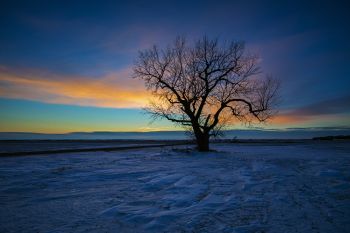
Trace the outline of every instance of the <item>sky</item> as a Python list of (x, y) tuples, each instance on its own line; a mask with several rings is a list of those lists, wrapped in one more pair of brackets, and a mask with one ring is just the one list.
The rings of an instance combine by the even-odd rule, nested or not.
[[(247, 50), (260, 56), (260, 66), (263, 72), (281, 80), (281, 102), (278, 115), (267, 124), (255, 126), (268, 129), (311, 128), (348, 128), (350, 124), (350, 58), (350, 33), (347, 22), (350, 22), (349, 7), (344, 1), (129, 1), (13, 1), (1, 1), (0, 10), (0, 132), (25, 132), (56, 133), (102, 131), (140, 131), (181, 130), (165, 120), (153, 122), (141, 109), (147, 105), (150, 95), (139, 80), (132, 79), (132, 68), (139, 51), (146, 49), (154, 45), (165, 46), (173, 41), (176, 36), (184, 36), (190, 41), (206, 36), (223, 40), (245, 40)], [(246, 125), (237, 124), (231, 128), (246, 128)]]

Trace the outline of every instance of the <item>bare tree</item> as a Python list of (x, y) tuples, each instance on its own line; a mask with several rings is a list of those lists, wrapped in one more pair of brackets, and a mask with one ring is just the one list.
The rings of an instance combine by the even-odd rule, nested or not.
[(164, 49), (159, 49), (155, 46), (150, 49), (140, 52), (134, 66), (134, 76), (145, 81), (145, 85), (157, 98), (146, 110), (155, 117), (161, 117), (190, 129), (195, 137), (199, 151), (209, 151), (209, 137), (218, 135), (223, 127), (232, 124), (234, 119), (245, 122), (251, 122), (255, 120), (261, 122), (265, 121), (275, 114), (276, 99), (279, 87), (278, 82), (270, 77), (262, 78), (258, 75), (260, 71), (257, 56), (247, 54), (244, 49), (244, 43), (233, 41), (229, 43), (220, 43), (217, 39), (211, 40), (205, 37), (188, 46), (184, 38), (177, 38), (174, 43)]

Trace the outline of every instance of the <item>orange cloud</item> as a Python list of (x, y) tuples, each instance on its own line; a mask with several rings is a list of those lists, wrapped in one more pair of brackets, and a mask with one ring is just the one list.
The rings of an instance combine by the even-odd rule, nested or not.
[(270, 120), (270, 124), (279, 125), (285, 125), (298, 123), (305, 122), (310, 120), (309, 117), (303, 116), (294, 115), (284, 114), (278, 114)]
[(299, 126), (307, 127), (325, 125), (331, 126), (338, 125), (349, 125), (349, 118), (347, 114), (336, 114), (332, 113), (328, 114), (310, 115), (304, 115), (300, 112), (296, 110), (291, 110), (291, 111), (279, 114), (270, 120), (269, 123), (270, 126), (279, 128), (292, 127), (301, 127)]
[(43, 72), (31, 72), (18, 74), (5, 68), (0, 68), (0, 97), (35, 100), (43, 102), (63, 104), (104, 107), (123, 108), (135, 108), (145, 106), (148, 102), (150, 96), (146, 91), (142, 83), (138, 80), (131, 79), (129, 70), (125, 70), (98, 78), (74, 76), (63, 76), (52, 74), (43, 75)]

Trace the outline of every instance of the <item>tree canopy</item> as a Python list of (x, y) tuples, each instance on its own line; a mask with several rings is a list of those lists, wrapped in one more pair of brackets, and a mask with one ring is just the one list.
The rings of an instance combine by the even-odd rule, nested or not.
[(236, 121), (251, 122), (255, 121), (264, 122), (276, 113), (275, 107), (277, 102), (279, 86), (279, 82), (270, 77), (262, 77), (258, 63), (260, 57), (245, 52), (244, 42), (235, 41), (219, 43), (218, 39), (209, 39), (205, 37), (189, 45), (184, 38), (178, 38), (170, 45), (164, 49), (160, 49), (156, 46), (140, 52), (134, 67), (134, 77), (144, 80), (146, 86), (156, 98), (146, 110), (155, 117), (160, 117), (181, 125), (192, 131), (196, 139), (200, 151), (205, 151), (209, 149), (209, 137), (218, 135), (222, 128)]

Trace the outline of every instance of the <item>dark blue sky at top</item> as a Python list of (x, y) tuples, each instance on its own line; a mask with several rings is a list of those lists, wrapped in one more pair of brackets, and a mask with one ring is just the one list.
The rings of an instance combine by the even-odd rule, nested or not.
[(349, 5), (344, 1), (2, 1), (0, 8), (0, 66), (18, 70), (46, 70), (57, 74), (84, 75), (97, 78), (110, 72), (131, 67), (139, 49), (146, 49), (153, 44), (164, 46), (170, 42), (178, 35), (186, 36), (190, 40), (197, 39), (205, 35), (225, 40), (235, 39), (245, 41), (249, 50), (258, 53), (262, 59), (261, 67), (264, 72), (282, 80), (282, 94), (283, 104), (281, 108), (302, 108), (326, 101), (330, 102), (345, 98), (343, 112), (349, 113), (349, 107), (344, 106), (349, 102), (350, 73), (349, 69), (350, 33), (348, 22), (350, 22)]

